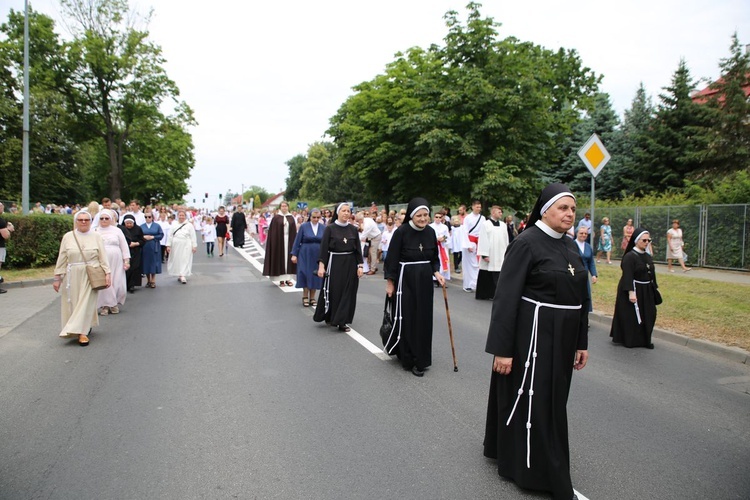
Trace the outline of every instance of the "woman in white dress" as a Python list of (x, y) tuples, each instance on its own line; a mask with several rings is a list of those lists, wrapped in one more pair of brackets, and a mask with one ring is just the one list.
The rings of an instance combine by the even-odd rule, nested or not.
[(179, 209), (177, 216), (178, 221), (173, 226), (168, 238), (167, 245), (167, 251), (169, 256), (168, 263), (168, 273), (173, 276), (178, 276), (178, 280), (183, 284), (186, 284), (186, 277), (192, 275), (192, 267), (193, 255), (197, 250), (197, 241), (196, 232), (192, 224), (187, 221), (187, 216), (185, 210)]
[(119, 314), (119, 305), (124, 304), (127, 295), (126, 291), (127, 285), (126, 271), (130, 265), (130, 253), (127, 241), (121, 229), (116, 226), (117, 217), (113, 210), (103, 209), (99, 215), (99, 226), (95, 230), (102, 238), (112, 276), (112, 286), (100, 291), (98, 295), (97, 306), (100, 315)]
[(667, 232), (667, 260), (669, 272), (673, 273), (672, 264), (672, 260), (676, 259), (685, 273), (692, 269), (685, 266), (684, 259), (684, 248), (683, 233), (677, 218), (672, 221), (672, 227)]
[(53, 283), (53, 289), (58, 293), (62, 285), (64, 290), (61, 302), (61, 317), (62, 327), (58, 336), (65, 338), (77, 338), (80, 345), (85, 346), (89, 344), (88, 335), (93, 327), (99, 324), (96, 310), (98, 292), (92, 289), (86, 270), (86, 264), (104, 269), (107, 287), (111, 286), (111, 275), (103, 242), (100, 235), (91, 230), (92, 218), (88, 212), (80, 211), (74, 215), (75, 228), (63, 236), (60, 245)]

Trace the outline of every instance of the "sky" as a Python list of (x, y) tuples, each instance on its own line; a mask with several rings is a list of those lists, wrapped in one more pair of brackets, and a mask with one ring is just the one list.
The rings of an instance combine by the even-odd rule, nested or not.
[[(214, 206), (220, 194), (257, 185), (272, 193), (283, 191), (288, 170), (285, 162), (298, 154), (305, 154), (310, 144), (324, 139), (329, 120), (351, 94), (353, 86), (381, 74), (397, 52), (416, 46), (442, 45), (447, 31), (443, 14), (454, 9), (465, 22), (467, 1), (433, 0), (301, 0), (198, 2), (179, 0), (130, 0), (130, 6), (144, 13), (153, 8), (149, 29), (152, 41), (162, 47), (167, 73), (180, 87), (180, 98), (194, 109), (198, 125), (192, 129), (196, 162), (188, 183), (192, 190), (185, 199), (200, 206), (205, 193), (209, 193), (208, 206)], [(668, 86), (681, 58), (685, 60), (693, 78), (718, 79), (720, 59), (728, 57), (732, 34), (737, 33), (741, 44), (750, 44), (750, 0), (630, 0), (626, 1), (560, 0), (486, 0), (479, 12), (500, 23), (499, 37), (513, 36), (552, 49), (577, 49), (583, 64), (604, 77), (600, 89), (608, 94), (619, 116), (629, 107), (641, 82), (656, 103), (663, 87)], [(60, 9), (57, 0), (32, 0), (31, 7), (60, 21)], [(10, 9), (23, 10), (23, 0), (0, 0), (0, 14), (4, 22)]]

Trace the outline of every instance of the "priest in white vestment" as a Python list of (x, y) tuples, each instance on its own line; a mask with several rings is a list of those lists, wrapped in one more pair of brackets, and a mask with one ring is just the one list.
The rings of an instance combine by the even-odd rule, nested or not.
[(507, 226), (503, 221), (503, 212), (501, 207), (493, 205), (490, 212), (490, 218), (481, 223), (477, 252), (480, 257), (479, 264), (479, 271), (476, 289), (476, 299), (490, 300), (494, 298), (498, 280), (509, 242)]
[(479, 262), (477, 252), (477, 245), (479, 237), (480, 227), (485, 218), (481, 213), (482, 206), (480, 201), (476, 200), (472, 204), (472, 212), (466, 215), (463, 222), (462, 253), (463, 289), (467, 292), (472, 292), (476, 288), (479, 269)]

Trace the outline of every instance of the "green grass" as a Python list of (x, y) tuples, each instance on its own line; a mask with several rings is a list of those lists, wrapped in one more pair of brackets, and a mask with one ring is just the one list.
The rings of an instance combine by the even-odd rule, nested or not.
[(18, 270), (14, 269), (0, 269), (0, 274), (2, 275), (6, 282), (36, 280), (46, 278), (52, 278), (54, 275), (54, 266), (48, 266), (39, 268)]
[[(681, 333), (691, 337), (708, 340), (750, 351), (750, 286), (689, 277), (658, 274), (657, 279), (664, 302), (659, 306), (656, 326)], [(621, 275), (618, 262), (610, 266), (605, 264), (598, 265), (599, 281), (592, 288), (594, 303), (594, 310), (611, 316), (614, 311), (616, 288)]]

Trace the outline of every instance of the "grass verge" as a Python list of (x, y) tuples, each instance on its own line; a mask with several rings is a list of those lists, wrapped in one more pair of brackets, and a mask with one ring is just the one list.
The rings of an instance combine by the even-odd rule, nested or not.
[[(658, 274), (657, 279), (664, 302), (658, 308), (656, 326), (684, 334), (690, 337), (712, 341), (750, 351), (750, 286), (676, 275)], [(598, 265), (599, 279), (598, 283), (592, 286), (594, 310), (611, 316), (614, 311), (616, 291), (621, 274), (619, 262), (610, 266), (605, 264)]]

